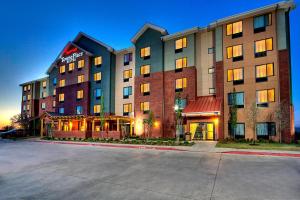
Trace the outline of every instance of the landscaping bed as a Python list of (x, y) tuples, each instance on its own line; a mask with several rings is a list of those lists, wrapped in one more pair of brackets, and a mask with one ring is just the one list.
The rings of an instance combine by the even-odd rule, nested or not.
[(94, 138), (96, 139), (90, 138), (85, 139), (81, 138), (60, 138), (48, 137), (44, 137), (43, 140), (65, 141), (80, 142), (84, 142), (107, 143), (126, 144), (146, 145), (150, 145), (167, 146), (190, 146), (194, 145), (194, 142), (182, 140), (182, 138), (177, 144), (176, 139), (172, 138), (168, 139), (164, 138), (165, 139), (159, 138), (151, 138), (147, 139), (135, 137), (136, 138), (125, 138), (120, 140), (116, 139), (108, 138), (110, 139), (98, 138)]

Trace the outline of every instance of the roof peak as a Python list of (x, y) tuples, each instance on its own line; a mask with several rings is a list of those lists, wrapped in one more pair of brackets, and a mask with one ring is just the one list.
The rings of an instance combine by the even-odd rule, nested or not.
[(131, 40), (133, 44), (134, 43), (135, 43), (140, 36), (148, 29), (150, 28), (157, 31), (161, 32), (162, 35), (167, 35), (168, 33), (166, 29), (159, 26), (155, 25), (151, 23), (145, 23), (134, 36)]

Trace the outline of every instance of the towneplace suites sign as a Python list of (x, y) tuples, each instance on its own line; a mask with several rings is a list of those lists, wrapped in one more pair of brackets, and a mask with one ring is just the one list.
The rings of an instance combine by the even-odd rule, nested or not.
[(75, 62), (77, 59), (78, 58), (82, 56), (83, 56), (83, 52), (81, 52), (77, 53), (78, 48), (77, 50), (77, 48), (72, 48), (74, 49), (66, 50), (65, 50), (63, 55), (67, 55), (65, 56), (61, 56), (60, 58), (62, 63), (63, 62), (69, 63), (71, 62)]

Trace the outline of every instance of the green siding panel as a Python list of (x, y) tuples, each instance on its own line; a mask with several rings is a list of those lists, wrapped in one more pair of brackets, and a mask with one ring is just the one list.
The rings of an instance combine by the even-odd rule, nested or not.
[(277, 15), (277, 25), (276, 23), (277, 29), (277, 38), (278, 50), (288, 49), (287, 48), (287, 41), (286, 24), (286, 20), (285, 11), (283, 10), (278, 10)]
[(223, 59), (223, 30), (221, 26), (215, 29), (215, 48), (216, 58), (216, 62), (222, 61)]

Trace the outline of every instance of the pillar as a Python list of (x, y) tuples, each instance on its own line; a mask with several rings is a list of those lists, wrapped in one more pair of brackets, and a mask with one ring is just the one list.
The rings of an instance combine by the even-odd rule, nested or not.
[(117, 131), (121, 131), (119, 129), (119, 118), (117, 118)]
[(95, 123), (93, 118), (92, 123), (92, 132), (96, 131), (95, 130)]
[(61, 119), (58, 119), (58, 131), (61, 131)]
[(84, 127), (83, 131), (86, 131), (86, 119), (84, 117), (83, 122), (83, 127)]
[(132, 127), (133, 124), (133, 120), (130, 119), (130, 136), (132, 136), (132, 132), (133, 126)]
[(40, 133), (40, 137), (43, 137), (44, 125), (44, 119), (41, 119), (41, 126)]

